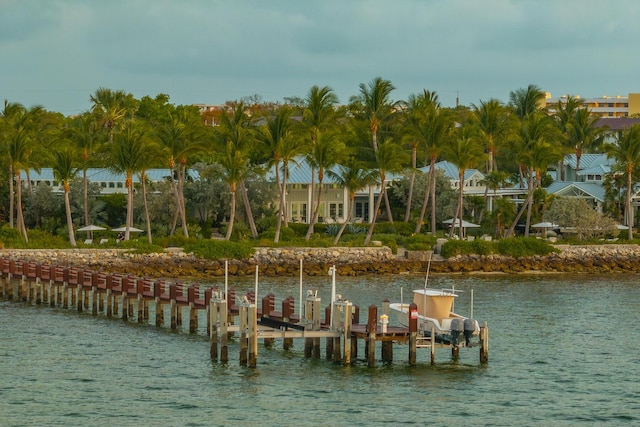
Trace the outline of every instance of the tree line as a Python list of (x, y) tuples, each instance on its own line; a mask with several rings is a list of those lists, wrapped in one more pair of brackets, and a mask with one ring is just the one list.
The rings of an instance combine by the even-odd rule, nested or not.
[[(335, 239), (336, 244), (353, 216), (354, 194), (374, 184), (380, 188), (364, 243), (369, 245), (379, 213), (392, 223), (402, 201), (402, 221), (415, 223), (415, 233), (436, 233), (438, 197), (436, 163), (444, 159), (458, 167), (460, 184), (452, 216), (462, 236), (462, 220), (472, 209), (480, 222), (490, 221), (500, 235), (511, 236), (524, 217), (526, 233), (534, 215), (539, 215), (540, 197), (548, 166), (561, 164), (566, 154), (575, 154), (579, 170), (582, 153), (605, 151), (619, 164), (615, 175), (627, 179), (615, 188), (626, 189), (625, 212), (632, 214), (631, 201), (640, 163), (640, 127), (636, 126), (620, 134), (614, 144), (606, 144), (604, 129), (595, 125), (597, 118), (574, 96), (558, 102), (551, 111), (545, 108), (545, 93), (534, 84), (510, 92), (508, 104), (495, 99), (455, 108), (442, 107), (436, 92), (426, 90), (409, 96), (407, 100), (393, 100), (394, 85), (380, 76), (360, 85), (356, 94), (343, 105), (330, 87), (312, 86), (304, 98), (285, 98), (284, 103), (264, 103), (256, 96), (228, 102), (215, 111), (201, 112), (197, 106), (171, 104), (167, 94), (137, 99), (125, 91), (100, 88), (90, 97), (91, 109), (70, 118), (37, 106), (29, 107), (6, 101), (0, 115), (0, 159), (7, 174), (9, 203), (3, 219), (28, 242), (28, 235), (23, 214), (23, 191), (32, 192), (29, 176), (30, 170), (49, 166), (64, 190), (66, 227), (72, 247), (76, 245), (74, 229), (79, 224), (88, 225), (93, 222), (87, 169), (100, 166), (125, 175), (126, 203), (124, 220), (127, 240), (134, 223), (134, 176), (139, 178), (144, 223), (148, 240), (152, 241), (146, 173), (153, 168), (168, 168), (171, 172), (167, 184), (171, 197), (167, 220), (170, 235), (180, 229), (183, 236), (190, 237), (186, 192), (190, 168), (199, 168), (201, 179), (209, 173), (226, 186), (223, 218), (228, 217), (224, 239), (231, 239), (241, 203), (247, 228), (253, 238), (259, 236), (251, 201), (269, 196), (248, 184), (274, 168), (277, 205), (269, 214), (275, 218), (275, 242), (279, 241), (282, 229), (288, 227), (286, 191), (291, 165), (302, 160), (312, 168), (312, 207), (305, 239), (309, 240), (319, 219), (324, 179), (329, 176), (348, 191), (350, 210)], [(477, 168), (486, 175), (483, 201), (464, 199), (465, 172)], [(495, 197), (496, 191), (509, 184), (527, 188), (526, 198), (519, 209), (509, 200)], [(81, 179), (83, 205), (74, 212), (70, 202), (71, 184)], [(404, 175), (404, 184), (387, 185), (390, 176)], [(199, 212), (202, 223), (212, 222), (212, 212)], [(419, 171), (425, 165), (429, 167), (425, 177)], [(207, 197), (207, 191), (201, 191), (198, 197)], [(21, 172), (26, 173), (26, 183), (22, 182)]]

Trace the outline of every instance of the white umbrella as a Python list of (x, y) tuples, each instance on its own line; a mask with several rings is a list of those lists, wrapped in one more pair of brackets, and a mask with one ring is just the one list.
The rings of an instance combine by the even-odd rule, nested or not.
[(618, 224), (617, 227), (617, 229), (622, 230), (628, 230), (629, 227), (625, 225)]
[(559, 225), (556, 224), (551, 222), (540, 222), (542, 223), (537, 223), (530, 226), (533, 228), (559, 228)]
[(83, 232), (84, 231), (97, 231), (106, 230), (106, 228), (100, 226), (92, 225), (87, 225), (89, 226), (82, 227), (77, 229), (77, 231)]
[[(129, 232), (142, 232), (145, 231), (138, 228), (133, 227), (129, 227)], [(112, 231), (119, 232), (126, 232), (126, 227), (118, 227), (120, 228), (116, 228), (112, 229)]]
[[(465, 228), (469, 228), (480, 227), (480, 225), (468, 222), (469, 221), (463, 220), (462, 221), (462, 227)], [(452, 224), (453, 222), (453, 218), (443, 221), (443, 224)], [(460, 219), (458, 218), (455, 223), (455, 227), (459, 227), (460, 225)]]

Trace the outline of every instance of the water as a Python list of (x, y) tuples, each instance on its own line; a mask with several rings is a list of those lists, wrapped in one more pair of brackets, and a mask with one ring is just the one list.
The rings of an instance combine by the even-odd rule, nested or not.
[[(394, 346), (394, 363), (367, 368), (362, 347), (355, 365), (345, 368), (323, 359), (316, 360), (303, 358), (303, 341), (296, 341), (293, 351), (283, 352), (279, 340), (271, 350), (260, 346), (257, 369), (239, 367), (237, 342), (230, 344), (228, 365), (210, 361), (208, 341), (202, 332), (196, 335), (67, 310), (0, 301), (0, 425), (90, 425), (200, 426), (253, 424), (287, 426), (348, 425), (430, 425), (453, 426), (488, 425), (502, 426), (525, 425), (630, 425), (640, 422), (640, 387), (636, 379), (640, 361), (636, 343), (640, 295), (637, 275), (529, 276), (430, 277), (430, 287), (451, 287), (465, 291), (457, 302), (457, 311), (467, 314), (472, 287), (474, 291), (474, 317), (490, 326), (489, 365), (479, 366), (477, 348), (462, 350), (459, 362), (451, 362), (449, 349), (437, 350), (435, 366), (430, 366), (428, 350), (418, 351), (419, 366), (407, 366), (407, 346)], [(424, 286), (424, 278), (407, 276), (387, 277), (337, 278), (338, 293), (363, 307), (361, 319), (365, 318), (368, 304), (381, 305), (382, 299), (399, 300), (401, 287), (407, 300), (411, 289)], [(290, 294), (298, 298), (297, 279), (262, 279), (260, 296), (271, 290), (279, 300)], [(330, 284), (328, 277), (305, 280), (305, 287), (317, 287), (324, 302), (329, 300)], [(253, 280), (229, 279), (235, 289), (253, 290)]]

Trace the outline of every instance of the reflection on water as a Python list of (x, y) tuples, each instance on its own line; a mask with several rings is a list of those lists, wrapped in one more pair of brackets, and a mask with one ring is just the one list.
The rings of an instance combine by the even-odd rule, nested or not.
[[(634, 423), (640, 421), (640, 390), (635, 379), (640, 359), (635, 349), (637, 333), (633, 327), (640, 309), (640, 292), (636, 276), (624, 275), (592, 276), (532, 276), (430, 277), (429, 287), (452, 287), (462, 291), (455, 308), (464, 314), (469, 312), (472, 288), (475, 318), (490, 325), (489, 365), (479, 366), (477, 349), (461, 349), (461, 361), (452, 362), (446, 349), (438, 350), (436, 367), (428, 364), (429, 355), (419, 353), (420, 366), (407, 366), (407, 346), (394, 346), (394, 362), (369, 369), (363, 359), (345, 368), (325, 360), (303, 359), (303, 342), (296, 342), (292, 351), (284, 352), (278, 342), (270, 350), (260, 346), (257, 369), (242, 368), (237, 361), (237, 342), (231, 342), (229, 364), (213, 363), (208, 356), (208, 341), (202, 333), (194, 335), (67, 310), (0, 302), (0, 412), (3, 425), (225, 425), (260, 421), (265, 425), (338, 425), (402, 423), (424, 425), (557, 425)], [(413, 276), (337, 278), (337, 292), (362, 307), (362, 317), (371, 303), (381, 306), (383, 300), (399, 301), (402, 288), (405, 299), (414, 287), (424, 287), (424, 277)], [(298, 298), (298, 281), (294, 278), (264, 279), (260, 285), (260, 295), (273, 291), (279, 300), (290, 294)], [(332, 286), (328, 277), (305, 279), (305, 288), (316, 287), (323, 301), (328, 301)], [(253, 279), (230, 279), (230, 285), (243, 291), (254, 289)]]

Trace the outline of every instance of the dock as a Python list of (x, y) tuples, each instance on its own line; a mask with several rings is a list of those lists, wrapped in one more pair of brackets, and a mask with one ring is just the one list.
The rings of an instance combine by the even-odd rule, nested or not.
[[(430, 363), (435, 364), (435, 348), (450, 348), (452, 358), (457, 359), (463, 343), (456, 345), (436, 342), (434, 332), (429, 335), (418, 331), (417, 320), (412, 317), (407, 327), (389, 325), (389, 301), (383, 301), (379, 317), (377, 305), (368, 306), (366, 323), (360, 323), (360, 307), (332, 291), (331, 304), (323, 308), (316, 291), (309, 289), (303, 299), (301, 286), (297, 313), (294, 296), (287, 296), (276, 305), (276, 296), (270, 293), (258, 299), (258, 267), (256, 267), (256, 289), (240, 295), (228, 287), (228, 275), (225, 274), (224, 287), (183, 283), (93, 270), (4, 257), (0, 257), (0, 296), (2, 300), (63, 308), (127, 321), (177, 329), (183, 327), (183, 318), (188, 319), (188, 332), (199, 333), (199, 319), (206, 318), (206, 334), (209, 338), (211, 359), (225, 363), (229, 362), (229, 341), (237, 338), (239, 345), (238, 363), (250, 367), (257, 367), (260, 339), (265, 347), (270, 347), (279, 339), (284, 350), (291, 349), (295, 340), (304, 340), (304, 358), (321, 358), (321, 340), (324, 339), (326, 359), (344, 365), (350, 365), (358, 358), (358, 339), (363, 341), (366, 361), (369, 368), (377, 365), (376, 344), (381, 342), (381, 361), (392, 362), (394, 345), (408, 345), (408, 365), (417, 365), (417, 350), (430, 350)], [(480, 365), (488, 362), (489, 330), (486, 322), (481, 326), (478, 343)], [(335, 288), (335, 267), (330, 272)], [(418, 313), (413, 303), (411, 309)]]

